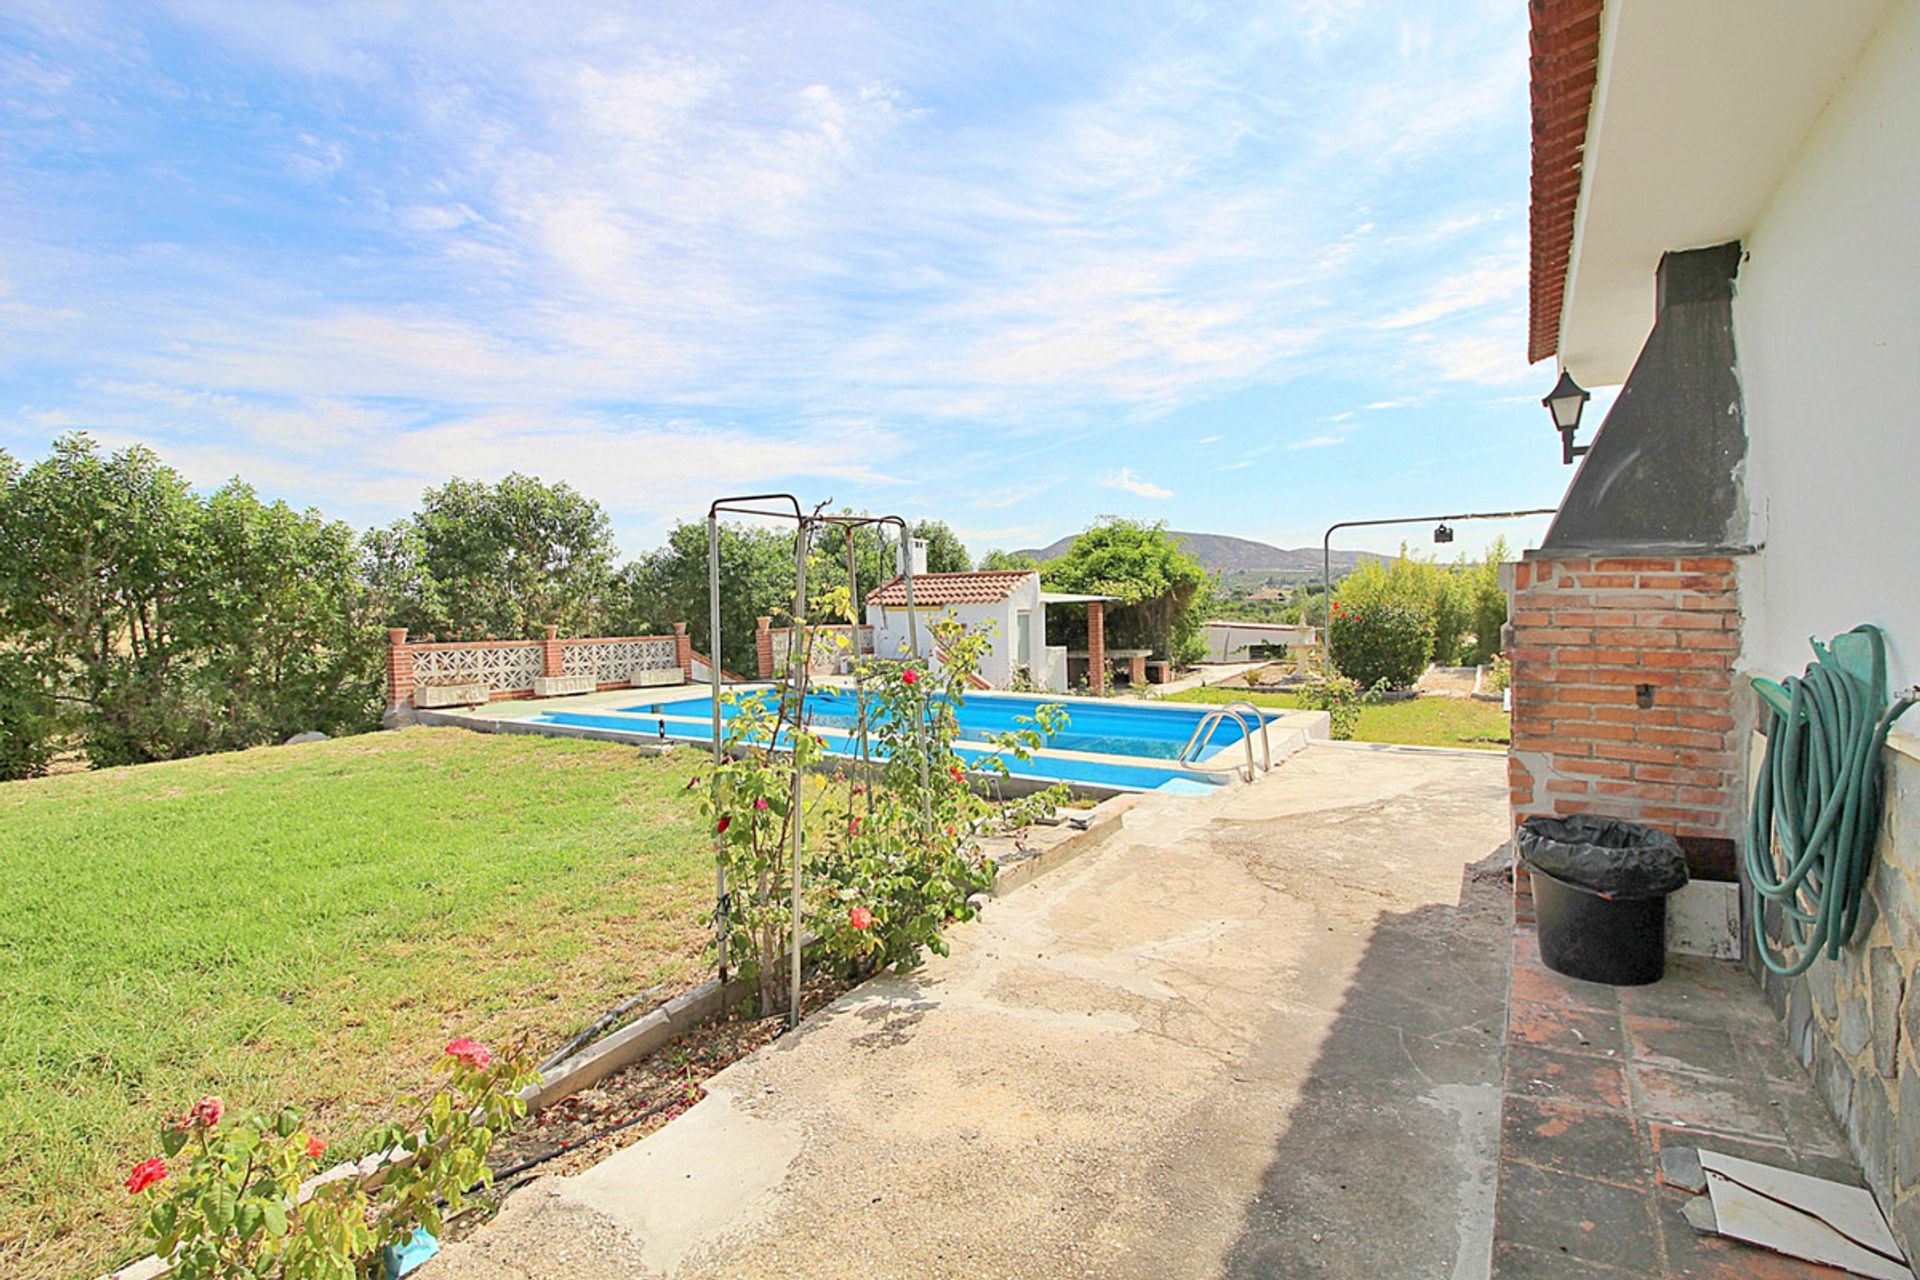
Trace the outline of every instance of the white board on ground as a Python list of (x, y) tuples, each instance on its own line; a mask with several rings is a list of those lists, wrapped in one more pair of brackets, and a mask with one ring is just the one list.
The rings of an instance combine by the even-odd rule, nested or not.
[(1740, 888), (1738, 884), (1693, 880), (1668, 897), (1666, 915), (1666, 948), (1669, 952), (1728, 960), (1740, 960), (1742, 938)]
[(1871, 1280), (1915, 1280), (1875, 1201), (1869, 1191), (1702, 1149), (1699, 1154), (1721, 1234), (1797, 1258), (1838, 1267)]

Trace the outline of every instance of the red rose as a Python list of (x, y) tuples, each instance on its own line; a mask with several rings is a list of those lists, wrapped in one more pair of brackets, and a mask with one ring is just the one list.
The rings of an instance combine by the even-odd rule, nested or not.
[(725, 833), (730, 825), (731, 820), (730, 815), (722, 815), (716, 823), (715, 830), (716, 834), (721, 834)]
[(918, 675), (916, 670), (909, 667), (902, 672), (902, 682), (910, 686), (916, 684), (918, 679)]
[(965, 776), (963, 771), (958, 765), (949, 766), (949, 774), (956, 783), (964, 783)]
[(847, 830), (849, 835), (858, 835), (860, 831), (859, 818), (850, 816), (847, 823)]
[(127, 1191), (132, 1194), (137, 1194), (164, 1180), (168, 1174), (164, 1158), (154, 1157), (143, 1161), (133, 1167), (124, 1183)]
[(316, 1137), (309, 1135), (306, 1140), (304, 1151), (306, 1156), (311, 1159), (317, 1159), (325, 1149), (325, 1144)]
[(872, 925), (872, 916), (869, 910), (861, 906), (855, 906), (849, 911), (848, 922), (853, 929), (864, 931)]
[(700, 776), (696, 775), (690, 778), (683, 789), (690, 790), (699, 784), (700, 780)]
[(217, 1096), (207, 1095), (198, 1100), (190, 1109), (187, 1119), (195, 1126), (211, 1129), (217, 1125), (224, 1111), (224, 1104)]
[(452, 1040), (446, 1047), (444, 1052), (476, 1069), (484, 1069), (491, 1063), (491, 1053), (485, 1046), (465, 1037)]
[(768, 808), (768, 801), (763, 797), (756, 797), (753, 802), (753, 808), (757, 811), (766, 811)]

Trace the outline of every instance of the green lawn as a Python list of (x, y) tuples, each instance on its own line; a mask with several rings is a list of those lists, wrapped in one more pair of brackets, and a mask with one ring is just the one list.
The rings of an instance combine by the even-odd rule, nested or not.
[(156, 1123), (210, 1091), (239, 1108), (290, 1101), (313, 1110), (321, 1137), (348, 1146), (397, 1090), (424, 1083), (442, 1044), (456, 1033), (492, 1040), (525, 1030), (548, 1048), (621, 996), (660, 981), (698, 981), (704, 935), (695, 920), (712, 899), (711, 861), (694, 802), (683, 791), (694, 757), (643, 759), (624, 747), (566, 740), (420, 729), (0, 785), (0, 1211), (0, 1275), (89, 1276), (136, 1253), (130, 1202), (118, 1184), (130, 1164), (153, 1152)]
[[(1509, 740), (1509, 717), (1497, 702), (1430, 696), (1404, 701), (1363, 706), (1354, 737), (1356, 741), (1468, 748), (1505, 751)], [(1259, 706), (1298, 709), (1300, 704), (1294, 694), (1257, 692), (1207, 687), (1168, 696), (1169, 701), (1212, 703), (1248, 700)]]

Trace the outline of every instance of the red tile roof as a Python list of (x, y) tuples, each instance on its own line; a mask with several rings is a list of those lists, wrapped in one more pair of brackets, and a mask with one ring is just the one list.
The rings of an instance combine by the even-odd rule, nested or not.
[(1561, 315), (1581, 184), (1583, 153), (1596, 77), (1603, 0), (1529, 0), (1532, 145), (1530, 224), (1531, 251), (1529, 363), (1557, 353)]
[[(1032, 570), (1004, 570), (949, 573), (916, 574), (914, 578), (914, 607), (995, 603), (1009, 598), (1025, 579), (1035, 576)], [(903, 577), (897, 576), (866, 596), (866, 603), (902, 608), (907, 603)]]

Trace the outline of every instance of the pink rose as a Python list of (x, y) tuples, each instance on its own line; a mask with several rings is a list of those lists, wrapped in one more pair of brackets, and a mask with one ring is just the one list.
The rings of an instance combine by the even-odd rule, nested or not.
[(753, 802), (753, 808), (757, 811), (766, 811), (768, 808), (768, 801), (763, 797), (756, 797)]
[(210, 1129), (217, 1125), (224, 1111), (224, 1105), (221, 1099), (212, 1095), (207, 1095), (198, 1100), (190, 1109), (187, 1119), (195, 1126)]
[(445, 1048), (444, 1052), (475, 1069), (484, 1069), (491, 1063), (491, 1052), (484, 1046), (468, 1038), (461, 1037), (451, 1041)]
[(863, 931), (869, 929), (872, 923), (872, 916), (869, 910), (862, 906), (855, 906), (849, 911), (848, 922), (853, 929)]

